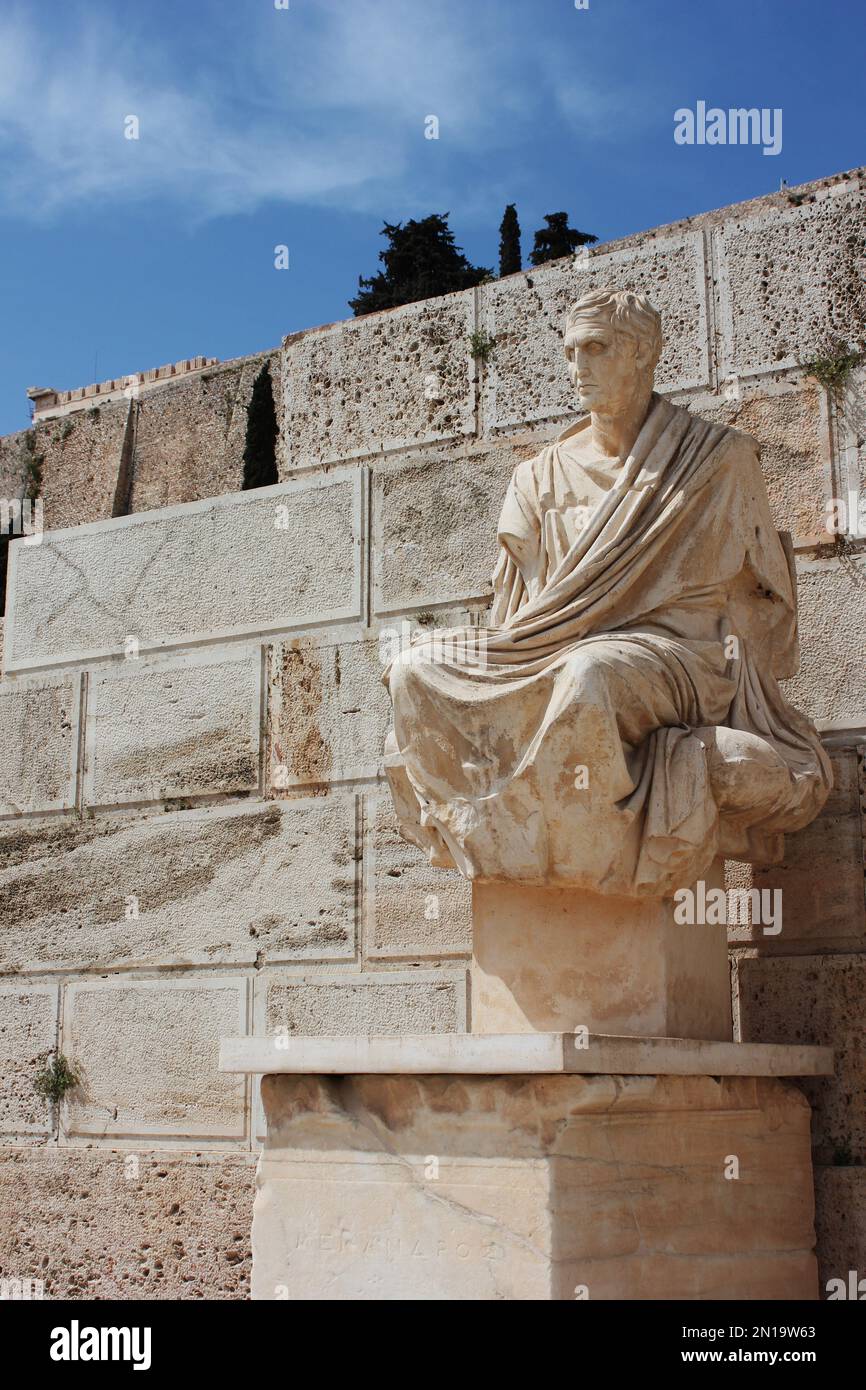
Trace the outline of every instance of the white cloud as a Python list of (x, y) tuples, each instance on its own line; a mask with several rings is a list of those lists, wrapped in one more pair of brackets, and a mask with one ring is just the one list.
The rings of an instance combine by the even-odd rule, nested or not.
[[(266, 200), (372, 207), (387, 190), (411, 207), (423, 195), (425, 179), (424, 116), (435, 113), (448, 148), (476, 155), (508, 146), (546, 111), (570, 121), (575, 132), (598, 133), (598, 117), (607, 107), (542, 34), (532, 47), (510, 42), (501, 5), (488, 0), (435, 0), (318, 0), (314, 8), (294, 1), (290, 11), (232, 6), (227, 12), (200, 5), (199, 39), (189, 23), (158, 38), (142, 20), (123, 26), (102, 11), (70, 11), (65, 27), (37, 23), (30, 11), (0, 19), (0, 210), (45, 221), (75, 208), (154, 199), (174, 200), (199, 218), (251, 210)], [(133, 113), (140, 121), (140, 139), (124, 139), (124, 118)]]

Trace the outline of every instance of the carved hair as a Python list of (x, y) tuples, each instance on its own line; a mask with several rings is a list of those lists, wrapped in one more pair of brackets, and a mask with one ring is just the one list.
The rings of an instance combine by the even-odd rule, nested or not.
[(606, 288), (589, 292), (571, 306), (566, 317), (566, 335), (582, 319), (604, 318), (611, 323), (615, 331), (626, 335), (649, 347), (652, 367), (656, 364), (661, 354), (663, 341), (660, 315), (645, 294), (637, 292), (613, 290)]

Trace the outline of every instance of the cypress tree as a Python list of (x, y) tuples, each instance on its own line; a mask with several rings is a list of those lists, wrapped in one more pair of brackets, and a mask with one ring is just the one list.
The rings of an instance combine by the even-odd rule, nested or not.
[(520, 271), (522, 267), (520, 236), (520, 228), (515, 205), (510, 203), (506, 207), (500, 227), (499, 260), (499, 273), (500, 277)]
[(531, 264), (537, 266), (549, 261), (572, 255), (578, 247), (595, 243), (599, 239), (595, 236), (568, 226), (568, 212), (557, 212), (544, 215), (547, 226), (534, 233), (534, 247), (530, 257)]
[(381, 233), (390, 243), (378, 256), (385, 269), (370, 278), (359, 277), (359, 294), (348, 303), (357, 316), (473, 287), (491, 276), (490, 269), (472, 266), (454, 241), (454, 236), (449, 227), (446, 214), (431, 214), (424, 219), (407, 221), (405, 225), (385, 223)]

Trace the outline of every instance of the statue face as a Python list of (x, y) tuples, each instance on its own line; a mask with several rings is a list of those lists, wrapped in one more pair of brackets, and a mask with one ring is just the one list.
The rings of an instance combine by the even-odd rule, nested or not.
[(641, 360), (644, 356), (637, 341), (629, 335), (617, 332), (608, 320), (600, 318), (581, 320), (567, 332), (564, 346), (569, 375), (583, 409), (608, 414), (615, 414), (627, 408), (634, 396), (646, 388), (646, 364)]

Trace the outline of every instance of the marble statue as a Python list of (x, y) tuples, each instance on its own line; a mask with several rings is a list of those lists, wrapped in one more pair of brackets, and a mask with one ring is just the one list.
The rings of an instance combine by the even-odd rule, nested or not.
[(754, 439), (734, 429), (706, 421), (656, 395), (652, 380), (662, 346), (661, 317), (643, 293), (599, 289), (580, 298), (567, 315), (564, 345), (567, 365), (584, 417), (514, 472), (502, 507), (489, 627), (421, 633), (383, 674), (393, 702), (393, 728), (386, 745), (386, 768), (404, 837), (427, 850), (433, 864), (456, 868), (473, 882), (573, 886), (603, 894), (662, 897), (699, 878), (718, 856), (769, 864), (781, 856), (783, 833), (805, 826), (820, 810), (831, 784), (829, 765), (813, 726), (782, 695), (777, 682), (795, 673), (798, 661), (796, 591), (790, 551), (773, 524)]

